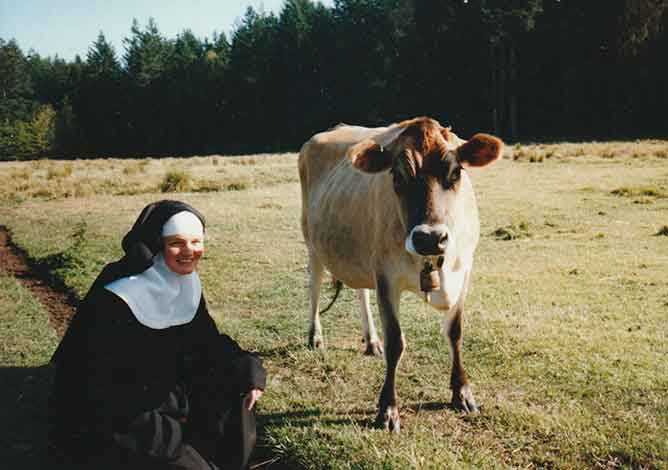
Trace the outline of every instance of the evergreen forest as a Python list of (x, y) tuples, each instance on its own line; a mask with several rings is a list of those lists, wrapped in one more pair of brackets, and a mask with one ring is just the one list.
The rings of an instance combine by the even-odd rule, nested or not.
[(0, 159), (120, 157), (294, 151), (313, 134), (342, 122), (374, 127), (421, 115), (433, 116), (465, 138), (478, 131), (492, 132), (510, 142), (536, 140), (613, 139), (668, 136), (668, 0), (335, 0), (331, 8), (311, 0), (286, 0), (277, 14), (247, 8), (231, 33), (199, 38), (186, 28), (175, 38), (165, 37), (153, 19), (144, 25), (132, 21), (121, 50), (115, 50), (102, 31), (89, 45), (87, 55), (70, 61), (22, 50), (12, 38), (0, 38)]

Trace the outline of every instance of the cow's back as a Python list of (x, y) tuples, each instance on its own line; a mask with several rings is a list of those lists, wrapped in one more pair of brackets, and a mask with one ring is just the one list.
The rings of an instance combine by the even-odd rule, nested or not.
[(316, 134), (303, 145), (300, 152), (298, 165), (302, 190), (308, 191), (319, 183), (337, 165), (346, 157), (346, 151), (353, 145), (382, 132), (387, 129), (383, 127), (377, 128), (370, 128), (340, 124), (330, 130)]

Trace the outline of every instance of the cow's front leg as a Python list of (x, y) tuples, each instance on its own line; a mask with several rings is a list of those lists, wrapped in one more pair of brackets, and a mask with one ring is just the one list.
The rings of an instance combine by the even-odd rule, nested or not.
[(358, 289), (358, 296), (360, 303), (360, 311), (363, 329), (363, 336), (366, 346), (365, 355), (383, 356), (383, 348), (382, 343), (379, 338), (376, 329), (371, 311), (369, 289)]
[(377, 295), (385, 339), (386, 372), (385, 381), (379, 397), (379, 411), (375, 424), (396, 433), (400, 432), (400, 418), (397, 403), (395, 381), (396, 371), (405, 347), (405, 341), (401, 330), (398, 316), (400, 293), (398, 288), (381, 276), (377, 281)]
[(450, 383), (452, 391), (452, 404), (455, 409), (461, 410), (467, 412), (474, 412), (478, 411), (478, 407), (470, 386), (468, 377), (463, 367), (461, 350), (462, 346), (463, 320), (463, 295), (459, 301), (448, 313), (445, 319), (444, 330), (448, 337), (451, 354), (451, 378)]
[(309, 291), (310, 307), (308, 340), (310, 347), (321, 350), (324, 349), (324, 342), (320, 320), (319, 309), (319, 296), (322, 283), (324, 268), (317, 258), (313, 253), (309, 253), (309, 272), (310, 276)]

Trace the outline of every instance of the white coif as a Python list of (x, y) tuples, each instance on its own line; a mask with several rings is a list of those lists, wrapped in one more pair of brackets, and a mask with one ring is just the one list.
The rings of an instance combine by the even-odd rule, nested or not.
[(166, 237), (174, 235), (179, 235), (203, 238), (203, 225), (199, 218), (191, 212), (187, 211), (181, 211), (169, 218), (165, 223), (162, 229), (161, 237)]
[(140, 274), (121, 278), (105, 286), (105, 288), (120, 297), (128, 306), (134, 315), (141, 324), (154, 329), (163, 329), (173, 326), (186, 324), (194, 318), (200, 302), (202, 290), (200, 279), (196, 271), (186, 275), (179, 275), (170, 270), (166, 264), (162, 254), (158, 254), (154, 259), (153, 266)]

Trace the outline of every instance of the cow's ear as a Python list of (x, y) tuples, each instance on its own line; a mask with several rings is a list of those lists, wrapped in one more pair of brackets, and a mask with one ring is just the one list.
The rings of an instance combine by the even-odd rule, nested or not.
[(502, 140), (492, 135), (480, 133), (474, 136), (456, 150), (458, 159), (463, 166), (478, 167), (486, 166), (500, 158), (503, 152), (504, 144)]
[(401, 125), (393, 125), (371, 138), (363, 141), (353, 146), (348, 150), (347, 155), (354, 167), (362, 172), (375, 173), (391, 169), (394, 159), (394, 152), (390, 150), (395, 142), (406, 129), (406, 127)]
[(347, 155), (351, 162), (353, 167), (363, 172), (372, 173), (382, 172), (391, 168), (393, 161), (392, 154), (386, 149), (372, 139), (368, 139), (355, 145), (348, 150)]

